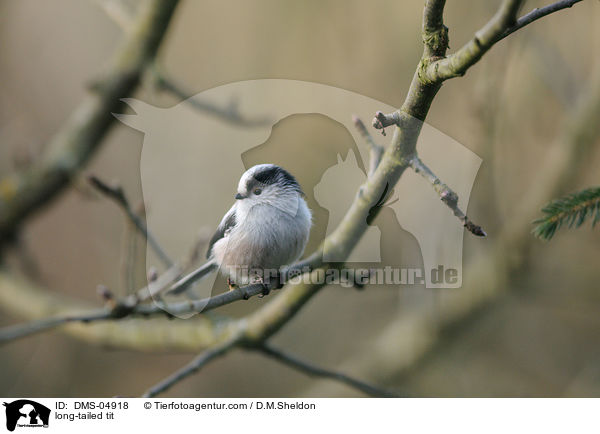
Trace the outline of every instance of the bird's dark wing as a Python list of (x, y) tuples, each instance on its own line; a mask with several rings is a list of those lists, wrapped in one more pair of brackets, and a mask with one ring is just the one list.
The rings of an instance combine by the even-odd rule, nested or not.
[(216, 232), (210, 240), (206, 255), (207, 259), (211, 257), (213, 245), (219, 240), (227, 236), (230, 230), (236, 225), (236, 219), (235, 204), (225, 215), (217, 228)]

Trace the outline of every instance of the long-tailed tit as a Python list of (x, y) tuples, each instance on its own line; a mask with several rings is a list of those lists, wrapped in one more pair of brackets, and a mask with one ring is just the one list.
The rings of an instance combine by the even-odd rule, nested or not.
[(235, 197), (236, 201), (223, 218), (209, 244), (207, 255), (208, 262), (176, 283), (171, 293), (181, 293), (205, 275), (217, 269), (227, 276), (231, 285), (244, 285), (255, 281), (265, 283), (262, 279), (268, 274), (277, 273), (282, 267), (298, 260), (303, 253), (308, 240), (312, 221), (311, 212), (304, 199), (302, 189), (294, 177), (284, 169), (274, 164), (261, 164), (248, 169), (240, 179)]

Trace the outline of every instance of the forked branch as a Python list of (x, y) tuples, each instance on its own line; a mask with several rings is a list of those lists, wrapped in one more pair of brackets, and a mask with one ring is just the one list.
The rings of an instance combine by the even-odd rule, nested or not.
[(299, 359), (266, 343), (255, 348), (257, 350), (261, 352), (265, 355), (277, 361), (293, 368), (308, 375), (333, 380), (339, 382), (354, 389), (373, 397), (401, 397), (396, 393), (392, 392), (364, 382), (342, 373), (317, 366), (311, 362)]
[(441, 59), (429, 58), (424, 58), (419, 76), (424, 83), (438, 83), (451, 78), (464, 75), (469, 68), (479, 61), (484, 54), (495, 44), (509, 35), (539, 19), (555, 12), (571, 7), (582, 0), (562, 0), (535, 10), (517, 19), (517, 14), (524, 1), (520, 0), (504, 0), (494, 17), (483, 27), (475, 33), (474, 37), (455, 53)]

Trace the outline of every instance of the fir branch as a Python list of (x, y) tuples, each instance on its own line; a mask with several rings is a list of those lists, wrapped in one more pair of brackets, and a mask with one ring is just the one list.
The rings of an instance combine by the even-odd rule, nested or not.
[(532, 232), (537, 237), (542, 239), (549, 240), (554, 236), (555, 232), (563, 226), (574, 227), (580, 227), (588, 218), (592, 218), (592, 228), (600, 221), (600, 187), (594, 187), (554, 200), (541, 210), (546, 216), (533, 222), (536, 226)]

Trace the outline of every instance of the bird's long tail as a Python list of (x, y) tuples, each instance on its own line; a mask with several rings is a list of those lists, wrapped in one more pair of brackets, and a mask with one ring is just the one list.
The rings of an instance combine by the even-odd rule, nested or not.
[(175, 295), (181, 294), (193, 286), (193, 285), (211, 272), (217, 269), (217, 264), (213, 261), (209, 261), (194, 271), (190, 273), (183, 277), (174, 284), (168, 292), (168, 294)]

